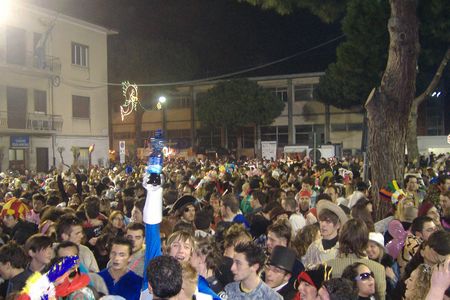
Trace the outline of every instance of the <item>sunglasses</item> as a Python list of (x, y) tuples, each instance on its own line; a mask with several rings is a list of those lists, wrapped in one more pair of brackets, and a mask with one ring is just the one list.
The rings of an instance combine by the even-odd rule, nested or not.
[(358, 281), (365, 281), (371, 279), (369, 278), (374, 278), (374, 273), (372, 272), (368, 273), (362, 273), (355, 277), (355, 280)]

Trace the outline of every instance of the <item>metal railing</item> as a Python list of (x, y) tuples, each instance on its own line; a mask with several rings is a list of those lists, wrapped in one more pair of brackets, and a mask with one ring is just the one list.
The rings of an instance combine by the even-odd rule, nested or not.
[(19, 111), (0, 111), (0, 130), (3, 129), (13, 130), (16, 129), (26, 130), (34, 132), (43, 132), (54, 131), (59, 132), (62, 130), (63, 120), (62, 116), (58, 115), (52, 115), (46, 114), (42, 112), (26, 113)]
[(38, 52), (27, 52), (23, 53), (17, 52), (19, 53), (14, 54), (6, 55), (4, 62), (8, 65), (14, 65), (23, 66), (30, 69), (37, 70), (45, 71), (59, 75), (61, 72), (61, 60), (57, 57), (41, 54)]

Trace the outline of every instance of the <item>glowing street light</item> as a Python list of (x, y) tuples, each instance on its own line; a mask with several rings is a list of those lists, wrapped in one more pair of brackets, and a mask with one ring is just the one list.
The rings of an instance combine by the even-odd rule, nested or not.
[(158, 100), (158, 102), (163, 104), (164, 103), (165, 103), (167, 99), (165, 98), (167, 97), (161, 96), (160, 96)]
[(11, 10), (11, 0), (0, 0), (0, 24), (5, 23), (9, 17)]

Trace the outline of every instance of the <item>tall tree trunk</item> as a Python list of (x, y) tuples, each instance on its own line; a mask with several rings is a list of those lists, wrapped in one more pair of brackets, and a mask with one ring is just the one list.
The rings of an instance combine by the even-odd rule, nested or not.
[(417, 60), (420, 48), (418, 34), (418, 22), (416, 12), (416, 0), (390, 0), (391, 15), (388, 24), (390, 40), (388, 59), (380, 87), (372, 91), (366, 103), (368, 117), (369, 139), (369, 157), (372, 179), (372, 191), (377, 209), (376, 219), (381, 219), (389, 209), (388, 203), (381, 203), (378, 191), (391, 180), (395, 179), (401, 183), (404, 171), (404, 159), (408, 118), (415, 93), (416, 73)]
[(260, 159), (262, 157), (261, 148), (261, 125), (257, 124), (255, 126), (255, 157)]
[(448, 48), (433, 78), (424, 92), (415, 98), (412, 104), (411, 111), (409, 117), (408, 124), (407, 139), (408, 161), (414, 163), (417, 167), (419, 160), (419, 154), (417, 138), (417, 128), (418, 108), (423, 101), (432, 93), (438, 84), (440, 80), (448, 62), (450, 59), (450, 48)]

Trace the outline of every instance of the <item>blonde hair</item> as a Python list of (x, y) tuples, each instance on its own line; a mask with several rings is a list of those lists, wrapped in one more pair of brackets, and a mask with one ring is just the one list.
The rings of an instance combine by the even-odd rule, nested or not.
[(191, 255), (195, 245), (195, 240), (193, 236), (188, 232), (179, 230), (173, 233), (167, 238), (166, 245), (166, 253), (170, 253), (172, 243), (176, 241), (187, 242), (191, 245)]
[(405, 297), (405, 300), (424, 300), (430, 288), (432, 271), (430, 266), (426, 264), (422, 264), (414, 271), (418, 272), (416, 278), (415, 276), (416, 281), (411, 283), (411, 284), (414, 288), (414, 295), (411, 297)]
[(188, 262), (181, 262), (182, 270), (182, 275), (183, 281), (190, 281), (188, 282), (193, 283), (197, 284), (198, 280), (198, 274), (194, 267)]

